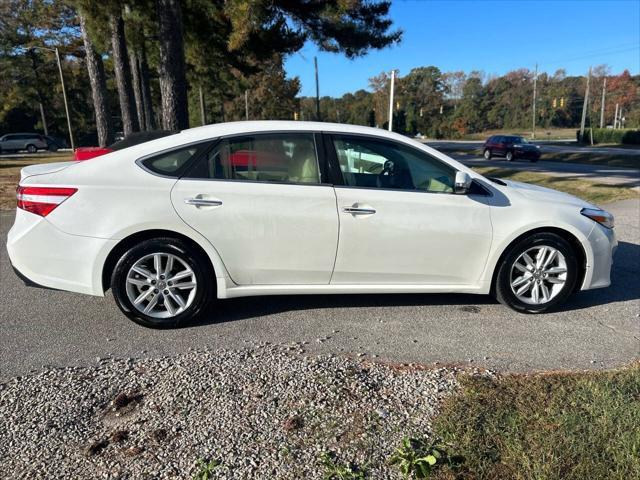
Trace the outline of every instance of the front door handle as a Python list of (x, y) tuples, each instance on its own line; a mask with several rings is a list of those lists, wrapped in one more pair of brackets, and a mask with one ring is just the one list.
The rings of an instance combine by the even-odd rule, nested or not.
[(213, 206), (221, 206), (223, 202), (218, 200), (210, 200), (199, 198), (185, 198), (184, 203), (189, 205), (193, 205), (197, 207), (204, 206), (212, 207)]
[(366, 208), (351, 206), (346, 206), (341, 210), (345, 213), (347, 213), (355, 215), (366, 215), (375, 214), (376, 210), (372, 208)]

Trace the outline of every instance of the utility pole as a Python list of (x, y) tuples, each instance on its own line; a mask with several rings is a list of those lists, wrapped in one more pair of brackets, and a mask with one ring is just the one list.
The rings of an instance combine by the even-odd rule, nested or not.
[(58, 65), (63, 95), (65, 110), (67, 119), (68, 129), (70, 139), (70, 143), (72, 151), (75, 150), (75, 146), (70, 119), (69, 111), (64, 80), (59, 52), (56, 46), (55, 52)]
[(320, 112), (320, 106), (319, 85), (319, 79), (318, 68), (317, 57), (314, 57), (315, 76), (316, 90), (316, 119), (317, 121), (321, 121)]
[(581, 119), (580, 136), (581, 143), (584, 139), (584, 133), (588, 103), (589, 93), (590, 80), (591, 70), (590, 66), (588, 74), (585, 95), (583, 105), (582, 115)]
[(201, 123), (203, 126), (206, 125), (206, 120), (205, 107), (204, 96), (203, 91), (201, 86), (199, 86), (199, 99), (201, 118)]
[(248, 122), (249, 118), (249, 113), (248, 94), (248, 90), (245, 90), (245, 118)]
[(600, 129), (604, 128), (604, 123), (605, 105), (606, 85), (606, 77), (604, 77), (602, 93), (601, 107), (600, 124)]
[(388, 128), (389, 132), (393, 131), (393, 117), (394, 95), (394, 90), (395, 74), (395, 70), (391, 70), (390, 91), (389, 115)]
[(620, 104), (616, 103), (615, 110), (613, 126), (613, 129), (616, 129), (617, 127), (618, 113), (619, 105)]
[(536, 107), (537, 85), (538, 63), (536, 63), (534, 78), (533, 92), (532, 125), (532, 139), (535, 139), (536, 117)]

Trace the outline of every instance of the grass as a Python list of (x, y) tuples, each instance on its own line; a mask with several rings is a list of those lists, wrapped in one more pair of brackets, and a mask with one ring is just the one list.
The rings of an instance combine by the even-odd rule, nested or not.
[(576, 196), (592, 203), (599, 204), (603, 204), (611, 202), (639, 197), (638, 192), (628, 187), (598, 183), (579, 178), (553, 176), (553, 175), (534, 172), (519, 171), (502, 168), (486, 167), (474, 167), (473, 169), (484, 176), (501, 178), (538, 185), (562, 191)]
[(25, 167), (33, 164), (59, 162), (72, 160), (72, 155), (68, 153), (60, 153), (58, 154), (46, 153), (27, 157), (13, 158), (0, 158), (0, 209), (11, 209), (15, 208), (15, 191), (20, 178), (20, 170)]
[(462, 465), (456, 468), (446, 467), (438, 471), (436, 478), (492, 479), (623, 479), (640, 478), (640, 363), (628, 368), (610, 372), (568, 373), (553, 373), (529, 375), (512, 375), (495, 378), (462, 377), (462, 392), (446, 401), (434, 425), (434, 432), (462, 458)]
[[(543, 153), (541, 160), (574, 163), (581, 163), (603, 165), (618, 167), (636, 168), (640, 168), (640, 150), (635, 154), (628, 154), (617, 156), (610, 154), (591, 152), (587, 150), (592, 147), (584, 147), (585, 151), (571, 153), (561, 152)], [(604, 147), (604, 145), (596, 145), (592, 148)], [(637, 150), (637, 147), (628, 149)]]

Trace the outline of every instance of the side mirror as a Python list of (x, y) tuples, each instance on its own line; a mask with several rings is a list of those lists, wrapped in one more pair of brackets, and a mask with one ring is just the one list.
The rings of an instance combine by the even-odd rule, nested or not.
[(455, 177), (454, 189), (454, 193), (459, 194), (467, 194), (471, 186), (472, 180), (471, 176), (467, 172), (457, 171)]

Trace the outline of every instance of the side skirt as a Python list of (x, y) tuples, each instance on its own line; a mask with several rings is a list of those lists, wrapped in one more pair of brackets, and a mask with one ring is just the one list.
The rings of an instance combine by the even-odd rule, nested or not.
[(425, 293), (455, 293), (488, 294), (489, 290), (487, 286), (467, 285), (261, 285), (257, 286), (232, 286), (223, 291), (219, 289), (218, 298), (232, 298), (250, 296), (277, 295), (333, 294), (362, 294)]

